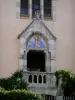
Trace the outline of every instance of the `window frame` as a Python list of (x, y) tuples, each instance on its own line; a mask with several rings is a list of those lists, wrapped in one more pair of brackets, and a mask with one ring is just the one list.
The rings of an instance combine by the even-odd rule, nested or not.
[[(34, 11), (35, 9), (34, 9), (34, 0), (32, 0), (32, 19), (35, 18), (35, 14), (34, 14)], [(39, 9), (39, 11), (41, 12), (41, 0), (39, 0), (38, 4), (39, 3), (39, 8), (38, 9)], [(37, 1), (38, 1), (38, 0)]]
[(31, 0), (28, 0), (28, 14), (24, 16), (21, 14), (21, 8), (22, 10), (21, 5), (21, 0), (20, 1), (20, 17), (23, 18), (28, 18), (29, 16), (29, 1)]
[[(44, 20), (52, 20), (53, 18), (53, 3), (52, 5), (53, 0), (51, 0), (51, 16), (48, 18), (44, 16), (44, 0), (40, 0), (40, 9), (41, 19)], [(30, 20), (33, 19), (33, 15), (32, 12), (33, 14), (32, 7), (32, 0), (28, 0), (28, 16), (22, 16), (21, 13), (21, 0), (20, 1), (20, 18), (29, 18)]]
[(44, 20), (48, 20), (52, 19), (52, 0), (51, 1), (51, 5), (50, 9), (51, 7), (50, 11), (51, 15), (50, 13), (50, 17), (45, 17), (45, 15), (44, 11), (45, 11), (44, 7), (45, 9), (44, 1), (46, 0), (43, 0), (43, 12), (44, 14), (43, 14)]

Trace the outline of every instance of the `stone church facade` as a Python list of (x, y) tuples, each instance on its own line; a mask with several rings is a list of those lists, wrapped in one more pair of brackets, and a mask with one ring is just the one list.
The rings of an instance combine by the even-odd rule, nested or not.
[[(56, 38), (49, 30), (46, 26), (41, 20), (38, 16), (37, 14), (36, 17), (29, 25), (18, 37), (20, 40), (20, 69), (24, 71), (24, 76), (29, 85), (29, 87), (28, 85), (30, 91), (37, 92), (42, 94), (46, 94), (53, 95), (55, 92), (56, 87), (55, 86), (55, 77), (54, 72), (56, 71), (55, 60), (55, 50), (56, 52), (55, 48)], [(29, 56), (34, 56), (34, 58), (30, 57), (32, 58), (28, 61), (27, 62), (28, 58), (28, 54), (31, 50), (32, 51), (34, 55), (34, 51), (35, 52), (39, 54), (39, 52), (44, 52), (45, 58), (45, 60), (43, 62), (45, 65), (40, 64), (35, 64), (35, 67), (33, 63), (35, 63), (35, 62), (35, 58), (36, 59), (37, 61), (36, 63), (40, 60), (44, 58), (41, 58), (41, 54), (39, 55), (39, 60), (38, 58), (37, 60), (36, 58), (38, 57), (37, 54), (36, 56), (32, 55)], [(30, 66), (29, 67), (28, 63), (31, 63)], [(43, 66), (46, 68), (41, 68)], [(29, 61), (31, 60), (32, 62)], [(39, 67), (36, 67), (37, 66)]]
[(73, 70), (71, 71), (75, 72), (75, 24), (75, 1), (73, 0), (11, 0), (5, 1), (7, 0), (1, 0), (0, 3), (0, 10), (1, 14), (0, 19), (0, 77), (7, 77), (9, 76), (17, 70), (23, 70), (24, 72), (24, 77), (28, 83), (29, 85), (28, 87), (30, 91), (37, 92), (42, 93), (40, 94), (55, 95), (56, 93), (56, 88), (55, 83), (56, 79), (54, 74), (56, 70), (62, 69), (66, 69)]

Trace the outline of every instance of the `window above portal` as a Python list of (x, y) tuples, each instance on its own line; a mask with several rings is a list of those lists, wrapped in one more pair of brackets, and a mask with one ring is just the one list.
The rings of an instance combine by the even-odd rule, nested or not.
[(35, 18), (37, 12), (41, 13), (40, 14), (40, 18), (43, 19), (51, 19), (52, 17), (52, 0), (21, 0), (20, 5), (20, 17), (30, 17), (30, 15), (32, 19)]
[(28, 17), (29, 13), (28, 5), (28, 3), (29, 5), (28, 0), (21, 0), (20, 11), (20, 16), (27, 17)]
[(41, 12), (40, 11), (40, 0), (32, 0), (32, 18), (34, 18), (37, 11)]
[(52, 0), (44, 0), (44, 18), (48, 18), (47, 19), (51, 18), (51, 13), (52, 15), (51, 11), (52, 13)]

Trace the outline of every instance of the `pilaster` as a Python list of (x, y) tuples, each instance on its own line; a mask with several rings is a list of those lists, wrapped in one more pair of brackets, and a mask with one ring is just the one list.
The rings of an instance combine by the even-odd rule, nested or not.
[(31, 21), (32, 18), (32, 0), (29, 0), (29, 17)]

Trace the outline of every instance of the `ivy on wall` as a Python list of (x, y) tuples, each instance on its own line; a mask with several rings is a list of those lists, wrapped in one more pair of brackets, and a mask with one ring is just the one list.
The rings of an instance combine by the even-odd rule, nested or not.
[(58, 87), (59, 82), (60, 78), (60, 74), (62, 78), (62, 88), (64, 95), (75, 95), (75, 74), (68, 70), (69, 71), (63, 70), (58, 70), (58, 72), (57, 70), (55, 74), (56, 76), (56, 86)]

